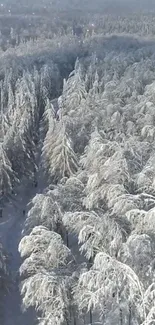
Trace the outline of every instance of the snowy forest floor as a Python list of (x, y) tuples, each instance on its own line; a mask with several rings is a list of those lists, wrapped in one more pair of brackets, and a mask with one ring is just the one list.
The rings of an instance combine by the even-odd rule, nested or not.
[(25, 183), (19, 187), (17, 193), (16, 198), (5, 207), (3, 211), (3, 216), (0, 223), (0, 238), (4, 248), (8, 256), (8, 264), (10, 275), (10, 285), (8, 290), (4, 297), (2, 304), (2, 313), (3, 325), (35, 325), (35, 316), (34, 312), (30, 310), (25, 313), (23, 313), (21, 306), (21, 302), (22, 302), (19, 290), (20, 281), (19, 276), (19, 268), (21, 264), (21, 260), (20, 255), (18, 251), (18, 246), (20, 241), (22, 237), (22, 231), (24, 228), (24, 223), (26, 218), (26, 214), (27, 213), (23, 214), (23, 210), (27, 211), (27, 205), (36, 193), (42, 192), (45, 185), (43, 183), (42, 177), (39, 176), (43, 173), (38, 174), (38, 187), (36, 188), (34, 187), (32, 182)]

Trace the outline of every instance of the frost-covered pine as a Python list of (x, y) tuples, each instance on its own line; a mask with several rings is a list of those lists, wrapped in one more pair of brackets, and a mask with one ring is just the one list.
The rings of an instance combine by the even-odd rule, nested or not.
[(155, 243), (153, 236), (145, 234), (138, 234), (134, 233), (130, 235), (126, 242), (122, 246), (119, 253), (119, 259), (124, 263), (125, 263), (131, 267), (139, 277), (143, 283), (145, 287), (149, 286), (154, 279), (155, 278), (154, 265), (155, 261), (154, 257)]
[(121, 246), (122, 242), (127, 235), (125, 232), (125, 226), (123, 229), (123, 223), (121, 229), (121, 224), (117, 223), (115, 219), (109, 218), (109, 216), (105, 214), (100, 213), (100, 214), (95, 213), (94, 211), (88, 212), (79, 211), (74, 213), (70, 212), (66, 213), (63, 218), (64, 225), (66, 226), (68, 230), (74, 233), (78, 236), (78, 242), (80, 246), (80, 252), (85, 254), (86, 258), (89, 260), (94, 258), (97, 253), (102, 252), (106, 252), (116, 257)]
[(50, 325), (54, 323), (58, 325), (66, 324), (70, 316), (71, 295), (72, 277), (72, 255), (70, 251), (63, 243), (61, 236), (54, 232), (50, 231), (47, 228), (39, 226), (33, 229), (29, 236), (25, 236), (21, 241), (19, 245), (19, 250), (21, 257), (25, 257), (25, 260), (20, 268), (20, 274), (23, 279), (21, 286), (21, 293), (23, 297), (23, 304), (24, 308), (34, 307), (41, 317), (42, 318), (38, 318), (39, 324), (45, 324)]
[(2, 144), (0, 144), (0, 190), (1, 204), (2, 202), (4, 203), (7, 198), (8, 200), (9, 195), (10, 195), (13, 188), (18, 182), (17, 176), (12, 168), (11, 162), (10, 162), (4, 149)]
[(139, 279), (132, 269), (125, 264), (119, 262), (105, 253), (100, 253), (96, 255), (92, 268), (88, 271), (81, 274), (77, 285), (74, 290), (76, 302), (81, 313), (86, 313), (91, 310), (94, 314), (98, 313), (100, 321), (106, 324), (123, 324), (128, 325), (130, 320), (132, 325), (136, 324), (138, 325), (140, 319), (144, 319), (145, 309), (142, 303), (144, 290), (142, 285), (139, 280)]
[(66, 178), (64, 183), (63, 184), (64, 178), (61, 181), (58, 188), (59, 196), (58, 201), (59, 199), (59, 205), (60, 203), (63, 212), (67, 212), (69, 211), (74, 212), (79, 211), (83, 209), (82, 204), (83, 204), (84, 190), (84, 185), (82, 181), (78, 177), (74, 176), (72, 176), (68, 179), (69, 178)]
[(29, 204), (30, 205), (31, 205), (30, 209), (28, 212), (27, 217), (25, 223), (26, 230), (31, 230), (36, 226), (44, 226), (51, 230), (59, 232), (62, 223), (61, 218), (62, 220), (62, 215), (61, 210), (58, 203), (57, 202), (53, 191), (50, 191), (50, 190), (43, 194), (38, 194), (33, 198)]
[[(36, 169), (35, 159), (36, 157), (36, 152), (37, 134), (39, 125), (40, 115), (40, 108), (37, 104), (37, 98), (36, 90), (33, 78), (31, 74), (27, 72), (24, 72), (22, 77), (15, 81), (14, 88), (14, 94), (11, 93), (10, 86), (9, 87), (8, 108), (7, 106), (6, 111), (3, 115), (3, 137), (4, 147), (10, 161), (13, 169), (21, 180), (24, 177), (28, 178), (32, 178), (34, 169)], [(11, 99), (14, 95), (14, 99), (11, 104)]]
[(80, 105), (82, 100), (86, 98), (87, 94), (85, 83), (83, 76), (82, 66), (80, 65), (78, 59), (75, 64), (75, 69), (70, 75), (67, 81), (65, 80), (64, 79), (63, 91), (61, 97), (59, 101), (61, 100), (61, 118), (66, 115), (70, 115), (70, 113), (76, 111)]
[(144, 322), (143, 321), (141, 325), (147, 325), (154, 324), (155, 320), (155, 282), (153, 281), (149, 287), (147, 289), (144, 294), (144, 299), (143, 303), (145, 307), (146, 314)]
[[(52, 231), (49, 231), (46, 227), (40, 226), (35, 226), (30, 234), (30, 235), (23, 237), (19, 245), (19, 251), (22, 258), (24, 257), (25, 259), (29, 257), (33, 258), (34, 257), (37, 263), (37, 257), (38, 259), (38, 264), (42, 263), (42, 267), (43, 267), (48, 270), (49, 270), (60, 267), (60, 266), (64, 266), (71, 257), (71, 253), (69, 249), (63, 243), (63, 241), (60, 235)], [(21, 269), (22, 271), (22, 267), (21, 265)]]
[(63, 273), (58, 275), (53, 272), (48, 273), (44, 271), (33, 276), (25, 280), (22, 284), (21, 293), (23, 297), (23, 304), (25, 309), (33, 306), (40, 316), (41, 315), (38, 319), (38, 324), (41, 325), (67, 325), (70, 317), (69, 309), (70, 307), (70, 293), (69, 278), (64, 276)]
[(43, 163), (44, 168), (45, 170), (48, 174), (51, 180), (54, 182), (60, 181), (64, 176), (68, 177), (73, 176), (76, 172), (78, 168), (78, 164), (77, 157), (74, 151), (72, 142), (70, 138), (65, 129), (64, 125), (60, 123), (60, 124), (55, 125), (54, 129), (49, 129), (45, 138), (42, 151)]
[[(110, 191), (109, 190), (110, 186), (115, 186), (117, 192), (117, 186), (120, 193), (120, 186), (121, 188), (121, 194), (126, 192), (124, 185), (128, 185), (130, 177), (126, 158), (123, 151), (120, 146), (110, 141), (105, 140), (97, 131), (92, 133), (91, 139), (87, 147), (84, 155), (81, 160), (81, 162), (86, 169), (88, 174), (88, 179), (86, 189), (86, 197), (84, 200), (84, 204), (88, 210), (89, 209), (96, 208), (102, 205), (104, 206), (104, 202), (112, 200), (108, 200), (107, 196)], [(115, 196), (118, 197), (119, 193), (116, 192)], [(106, 203), (110, 205), (110, 202)]]

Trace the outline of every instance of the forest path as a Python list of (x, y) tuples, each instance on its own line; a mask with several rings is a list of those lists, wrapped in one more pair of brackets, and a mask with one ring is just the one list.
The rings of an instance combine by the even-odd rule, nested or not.
[(2, 243), (4, 248), (9, 256), (9, 262), (8, 266), (9, 268), (11, 281), (8, 293), (4, 296), (3, 305), (2, 325), (35, 325), (34, 316), (31, 311), (26, 312), (26, 314), (23, 314), (21, 308), (21, 298), (19, 290), (19, 279), (18, 274), (19, 268), (21, 264), (21, 259), (18, 251), (18, 247), (20, 240), (22, 237), (22, 230), (24, 226), (24, 223), (26, 216), (23, 215), (23, 210), (26, 210), (28, 203), (36, 193), (36, 189), (29, 184), (18, 190), (19, 193), (16, 197), (15, 201), (7, 205), (3, 212), (3, 218), (0, 220), (4, 220), (0, 224), (0, 239)]
[(2, 325), (36, 325), (35, 317), (35, 313), (33, 310), (29, 310), (24, 313), (21, 309), (21, 305), (22, 301), (21, 296), (19, 290), (20, 279), (19, 278), (19, 269), (22, 261), (20, 255), (18, 251), (18, 246), (20, 241), (22, 237), (22, 231), (24, 227), (24, 223), (26, 218), (26, 214), (27, 213), (23, 214), (23, 210), (27, 211), (27, 205), (31, 199), (36, 195), (34, 194), (41, 192), (45, 186), (44, 181), (42, 175), (42, 171), (37, 174), (38, 185), (36, 189), (31, 182), (21, 185), (18, 190), (15, 200), (10, 203), (4, 208), (3, 212), (3, 216), (0, 223), (0, 240), (4, 248), (9, 256), (9, 265), (8, 265), (10, 273), (11, 282), (8, 293), (7, 291), (2, 302), (2, 307), (3, 311), (2, 316)]

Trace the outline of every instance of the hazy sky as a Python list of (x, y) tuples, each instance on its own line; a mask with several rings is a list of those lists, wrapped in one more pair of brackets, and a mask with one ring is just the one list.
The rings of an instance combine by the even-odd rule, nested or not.
[(106, 9), (111, 10), (109, 9), (114, 10), (114, 8), (117, 8), (119, 13), (119, 10), (130, 9), (134, 9), (141, 10), (143, 9), (148, 10), (155, 9), (155, 0), (0, 0), (0, 3), (2, 3), (5, 5), (17, 4), (22, 6), (23, 4), (26, 5), (30, 6), (37, 5), (41, 6), (40, 5), (44, 6), (50, 4), (50, 6), (56, 7), (59, 9), (65, 9), (63, 8), (70, 9), (68, 8), (75, 9), (79, 9), (81, 10), (85, 8), (89, 9), (87, 10), (92, 9), (98, 11)]

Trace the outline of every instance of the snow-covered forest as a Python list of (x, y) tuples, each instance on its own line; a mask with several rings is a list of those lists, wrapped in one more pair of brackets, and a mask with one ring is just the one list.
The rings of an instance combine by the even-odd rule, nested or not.
[(145, 0), (141, 2), (142, 9), (138, 10), (138, 1), (129, 5), (129, 1), (83, 1), (83, 8), (81, 1), (38, 1), (31, 2), (8, 0), (0, 5), (0, 325), (155, 325), (155, 37), (155, 4), (150, 1), (147, 8)]

